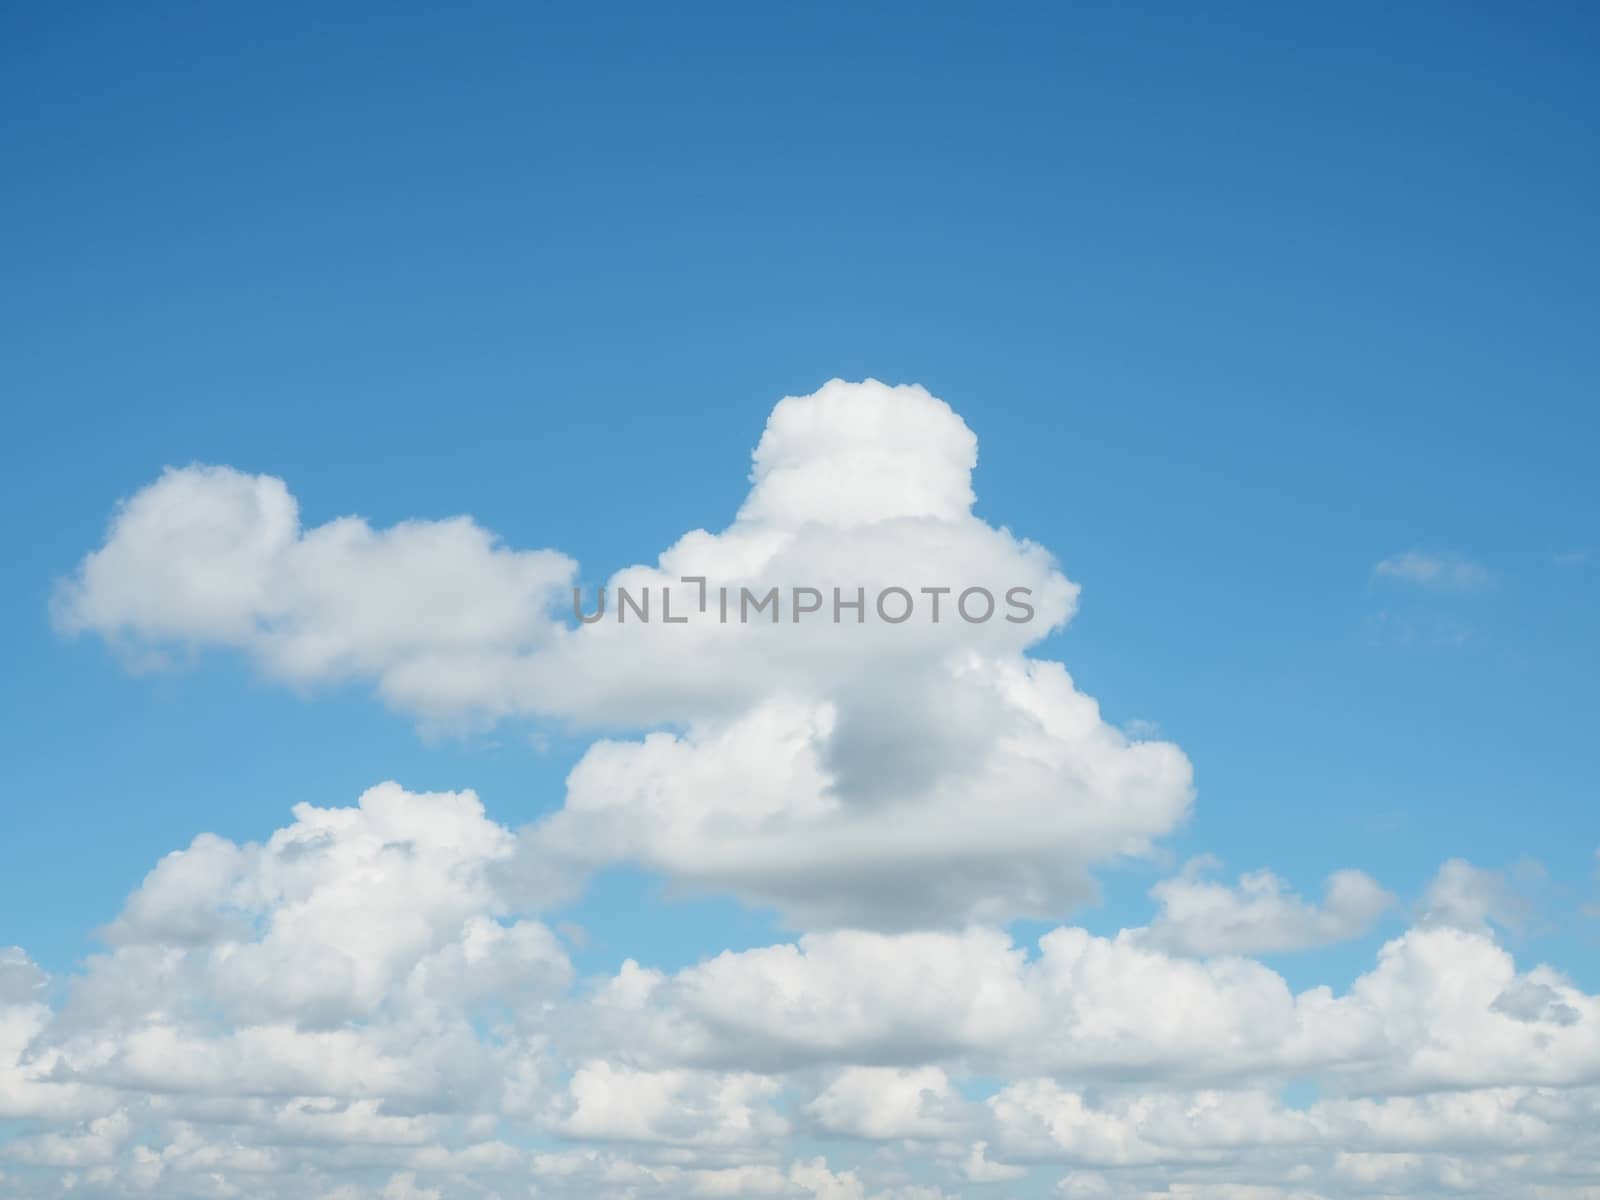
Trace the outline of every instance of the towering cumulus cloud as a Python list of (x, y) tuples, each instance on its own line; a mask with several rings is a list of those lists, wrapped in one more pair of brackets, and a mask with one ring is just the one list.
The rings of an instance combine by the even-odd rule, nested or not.
[[(254, 844), (203, 834), (156, 865), (104, 928), (105, 951), (52, 980), (19, 948), (0, 958), (0, 1196), (515, 1197), (1129, 1197), (1600, 1196), (1600, 1002), (1550, 966), (1520, 967), (1496, 938), (1497, 905), (1461, 901), (1486, 874), (1454, 861), (1359, 977), (1300, 990), (1256, 958), (1365, 936), (1399, 901), (1358, 869), (1338, 872), (1315, 903), (1263, 868), (1230, 885), (1202, 877), (1203, 861), (1155, 888), (1151, 923), (1107, 936), (1060, 923), (1095, 892), (1095, 873), (1152, 853), (1191, 813), (1191, 765), (1175, 745), (1125, 736), (1036, 644), (1072, 616), (1078, 592), (1044, 549), (973, 515), (977, 439), (955, 411), (920, 388), (838, 382), (777, 404), (755, 449), (748, 495), (724, 527), (687, 532), (650, 564), (627, 566), (577, 595), (578, 564), (559, 550), (512, 548), (465, 516), (375, 529), (357, 516), (306, 528), (285, 482), (212, 465), (171, 469), (117, 508), (104, 543), (57, 587), (52, 616), (64, 633), (98, 635), (139, 668), (219, 650), (302, 690), (353, 680), (434, 730), (545, 720), (596, 733), (550, 816), (514, 832), (470, 793), (420, 794), (383, 782), (342, 809), (294, 808), (292, 823)], [(605, 976), (580, 981), (553, 926), (561, 908), (619, 864), (777, 914), (794, 940), (733, 951), (708, 941), (697, 964), (664, 970), (644, 944)]]

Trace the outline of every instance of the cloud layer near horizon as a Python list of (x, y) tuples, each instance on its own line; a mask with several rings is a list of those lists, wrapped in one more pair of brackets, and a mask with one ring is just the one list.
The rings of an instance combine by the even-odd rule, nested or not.
[[(432, 726), (539, 717), (610, 729), (571, 771), (561, 808), (528, 829), (504, 828), (472, 793), (415, 794), (385, 782), (347, 808), (295, 807), (292, 822), (255, 845), (204, 834), (157, 864), (104, 931), (105, 952), (52, 980), (20, 949), (0, 952), (0, 1119), (20, 1123), (0, 1147), (0, 1196), (514, 1197), (757, 1196), (898, 1200), (974, 1195), (1273, 1197), (1600, 1195), (1600, 1003), (1549, 966), (1519, 966), (1495, 935), (1509, 904), (1495, 875), (1453, 861), (1353, 983), (1297, 989), (1260, 958), (1360, 937), (1399, 901), (1359, 869), (1337, 872), (1313, 901), (1264, 868), (1223, 883), (1203, 860), (1156, 887), (1150, 924), (1101, 937), (1063, 919), (1094, 892), (1094, 871), (1154, 850), (1191, 812), (1191, 766), (1177, 746), (1114, 729), (1062, 667), (1027, 651), (1072, 614), (1078, 592), (1045, 551), (972, 514), (976, 438), (951, 408), (919, 388), (836, 382), (775, 407), (755, 454), (749, 495), (725, 529), (687, 533), (651, 564), (617, 571), (608, 587), (670, 588), (679, 613), (696, 606), (686, 575), (733, 587), (1029, 587), (1036, 621), (813, 622), (579, 625), (568, 609), (577, 564), (555, 549), (511, 549), (466, 517), (376, 529), (354, 516), (305, 529), (286, 483), (217, 466), (171, 470), (120, 506), (105, 541), (58, 590), (53, 614), (62, 630), (98, 635), (143, 667), (195, 650), (223, 649), (294, 686), (365, 680), (386, 703)], [(595, 871), (620, 862), (780, 913), (798, 937), (666, 971), (642, 950), (607, 977), (580, 980), (548, 915)], [(1050, 931), (1023, 939), (1009, 925), (1044, 918)]]
[[(1063, 1195), (1469, 1195), (1587, 1196), (1600, 1098), (1600, 1002), (1546, 966), (1520, 970), (1481, 915), (1493, 902), (1493, 878), (1455, 863), (1443, 870), (1418, 924), (1389, 941), (1349, 988), (1293, 990), (1277, 971), (1252, 958), (1172, 949), (1170, 892), (1155, 925), (1105, 938), (1065, 924), (1026, 944), (994, 925), (919, 932), (823, 931), (668, 972), (630, 960), (611, 976), (578, 982), (562, 942), (502, 886), (518, 836), (493, 822), (473, 794), (413, 794), (384, 783), (344, 810), (297, 806), (293, 823), (251, 846), (205, 834), (155, 867), (105, 931), (107, 950), (53, 982), (18, 949), (0, 954), (0, 1115), (26, 1130), (3, 1145), (0, 1195), (241, 1196), (543, 1195), (920, 1197), (974, 1194), (985, 1181), (1059, 1180)], [(1327, 936), (1315, 905), (1273, 893), (1290, 915), (1265, 922), (1258, 939), (1274, 949)], [(1261, 927), (1259, 880), (1210, 897)], [(819, 1160), (810, 1149), (820, 1139), (856, 1147), (847, 1165)], [(1321, 1098), (1290, 1105), (1285, 1087), (1313, 1078)]]

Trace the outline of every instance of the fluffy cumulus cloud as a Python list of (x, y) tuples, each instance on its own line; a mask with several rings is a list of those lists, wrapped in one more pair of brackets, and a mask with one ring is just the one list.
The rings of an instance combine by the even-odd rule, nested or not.
[[(1191, 813), (1191, 767), (1177, 746), (1114, 726), (1037, 643), (1071, 617), (1078, 593), (1045, 549), (973, 515), (977, 439), (950, 407), (920, 388), (835, 382), (777, 405), (755, 451), (747, 498), (721, 529), (690, 531), (650, 562), (611, 572), (599, 620), (573, 612), (574, 560), (552, 549), (510, 547), (466, 517), (376, 529), (355, 516), (305, 528), (286, 483), (214, 466), (170, 470), (119, 506), (103, 543), (58, 587), (52, 612), (63, 631), (101, 637), (140, 669), (219, 650), (302, 690), (353, 680), (430, 727), (519, 719), (605, 728), (570, 773), (560, 805), (529, 828), (508, 828), (473, 793), (418, 793), (384, 782), (339, 808), (294, 807), (282, 828), (248, 844), (203, 833), (156, 864), (101, 931), (102, 950), (53, 978), (19, 948), (0, 951), (0, 1196), (428, 1200), (459, 1197), (811, 1197), (826, 1200), (946, 1200), (966, 1196), (1259, 1198), (1600, 1196), (1600, 1001), (1552, 966), (1517, 962), (1502, 940), (1522, 915), (1506, 877), (1453, 860), (1421, 895), (1397, 897), (1359, 869), (1335, 872), (1312, 899), (1266, 868), (1225, 881), (1202, 859), (1156, 887), (1147, 923), (1099, 933), (1071, 923), (1102, 871), (1155, 852)], [(560, 906), (617, 863), (777, 913), (794, 936), (669, 967), (640, 944), (617, 966), (582, 975), (559, 934)], [(1310, 987), (1260, 957), (1367, 937), (1388, 918), (1363, 970)], [(617, 619), (621, 591), (653, 612)], [(1385, 573), (1424, 582), (1415, 563)]]
[(1322, 905), (1310, 904), (1287, 890), (1285, 883), (1270, 871), (1262, 870), (1243, 874), (1234, 888), (1203, 877), (1212, 862), (1209, 858), (1192, 861), (1180, 876), (1160, 883), (1151, 892), (1160, 903), (1160, 912), (1146, 936), (1155, 944), (1191, 954), (1244, 954), (1305, 949), (1360, 936), (1394, 903), (1394, 898), (1361, 870), (1342, 870), (1328, 879)]
[[(94, 631), (144, 662), (157, 665), (171, 648), (226, 646), (240, 648), (275, 676), (302, 683), (371, 677), (383, 693), (432, 712), (444, 706), (438, 691), (471, 666), (525, 653), (551, 636), (550, 613), (574, 570), (574, 563), (554, 551), (511, 552), (469, 519), (409, 522), (378, 532), (358, 517), (342, 518), (308, 530), (300, 525), (297, 503), (283, 481), (219, 466), (170, 469), (119, 507), (104, 546), (84, 559), (75, 576), (61, 584), (54, 599), (54, 618), (64, 631)], [(416, 692), (406, 681), (437, 671), (438, 689)]]
[[(573, 773), (563, 809), (526, 840), (527, 876), (545, 890), (619, 860), (643, 864), (685, 885), (780, 909), (794, 924), (888, 927), (1053, 915), (1093, 894), (1092, 866), (1145, 852), (1189, 812), (1191, 766), (1175, 745), (1125, 736), (1057, 663), (1028, 658), (1025, 650), (1070, 617), (1078, 593), (1044, 550), (972, 515), (976, 438), (952, 409), (920, 388), (832, 382), (814, 395), (781, 401), (755, 451), (749, 496), (726, 529), (687, 533), (652, 565), (622, 568), (606, 583), (607, 617), (580, 622), (571, 603), (572, 560), (551, 550), (511, 550), (465, 518), (375, 531), (355, 517), (304, 530), (283, 482), (212, 467), (170, 471), (120, 507), (105, 541), (57, 591), (56, 620), (66, 630), (96, 632), (147, 662), (186, 647), (227, 646), (294, 682), (369, 677), (385, 698), (431, 722), (523, 715), (673, 729), (595, 744)], [(655, 606), (653, 622), (622, 606), (621, 593)]]

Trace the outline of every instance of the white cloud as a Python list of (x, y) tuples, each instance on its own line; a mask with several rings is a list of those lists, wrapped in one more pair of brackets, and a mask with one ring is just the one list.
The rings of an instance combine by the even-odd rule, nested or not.
[[(376, 1103), (454, 1107), (465, 1091), (493, 1105), (515, 1102), (523, 1034), (513, 1027), (486, 1041), (477, 1034), (476, 1019), (511, 1006), (534, 1010), (570, 985), (571, 969), (553, 935), (535, 921), (508, 918), (491, 882), (492, 867), (513, 853), (514, 837), (488, 819), (471, 793), (415, 795), (390, 784), (368, 790), (355, 809), (295, 808), (295, 822), (261, 845), (240, 846), (209, 835), (160, 862), (105, 931), (112, 946), (70, 981), (65, 1004), (51, 1023), (30, 1019), (31, 1037), (16, 1060), (26, 1074), (37, 1063), (40, 1105), (52, 1103), (43, 1079), (106, 1092), (198, 1097), (278, 1097), (273, 1124), (304, 1139), (427, 1141), (438, 1134), (429, 1124), (374, 1107)], [(307, 1107), (308, 1096), (330, 1102)]]
[(77, 1132), (50, 1132), (17, 1139), (5, 1147), (7, 1155), (19, 1163), (57, 1167), (76, 1167), (109, 1162), (121, 1150), (131, 1131), (131, 1123), (125, 1111), (120, 1110), (89, 1121)]
[(1203, 858), (1190, 863), (1179, 877), (1158, 883), (1151, 893), (1160, 902), (1160, 912), (1144, 936), (1151, 944), (1190, 955), (1253, 954), (1306, 949), (1361, 936), (1396, 900), (1362, 871), (1338, 871), (1327, 880), (1321, 906), (1307, 902), (1288, 890), (1283, 880), (1265, 869), (1242, 875), (1235, 888), (1203, 878), (1212, 861)]
[[(500, 1192), (532, 1176), (545, 1196), (829, 1196), (898, 1200), (1065, 1176), (1063, 1195), (1141, 1195), (1166, 1183), (1189, 1195), (1294, 1194), (1311, 1163), (1319, 1196), (1362, 1196), (1376, 1186), (1423, 1195), (1456, 1178), (1462, 1195), (1578, 1195), (1597, 1178), (1591, 1151), (1600, 1099), (1600, 1002), (1548, 967), (1519, 970), (1488, 927), (1429, 918), (1384, 945), (1374, 966), (1347, 988), (1291, 989), (1279, 974), (1244, 957), (1178, 957), (1135, 929), (1110, 938), (1063, 926), (1027, 947), (996, 928), (891, 934), (841, 930), (718, 957), (673, 973), (631, 964), (597, 986), (578, 986), (552, 935), (511, 907), (500, 871), (516, 844), (469, 793), (421, 795), (383, 784), (342, 810), (297, 806), (292, 823), (257, 845), (206, 836), (160, 862), (107, 928), (111, 948), (60, 982), (60, 1006), (45, 1004), (42, 974), (15, 951), (2, 960), (23, 984), (0, 1005), (0, 1097), (27, 1129), (0, 1146), (9, 1171), (0, 1195), (62, 1196), (72, 1173), (93, 1172), (103, 1196), (326, 1195), (361, 1200)], [(904, 1148), (933, 1176), (913, 1181), (876, 1155), (849, 1169), (794, 1154), (805, 1132)], [(1306, 1109), (1284, 1106), (1278, 1089), (1310, 1076), (1323, 1096)], [(525, 1150), (528, 1139), (560, 1139), (569, 1149)]]
[(1491, 572), (1481, 564), (1455, 553), (1411, 550), (1386, 557), (1374, 567), (1374, 576), (1437, 590), (1454, 591), (1476, 590), (1487, 586), (1494, 580)]
[[(1338, 872), (1314, 902), (1263, 870), (1225, 886), (1190, 870), (1154, 889), (1161, 910), (1150, 927), (1102, 937), (1066, 924), (1026, 941), (1005, 926), (1018, 915), (1057, 920), (1093, 892), (1096, 867), (1151, 851), (1189, 815), (1190, 763), (1147, 724), (1114, 729), (1060, 666), (1027, 652), (1074, 611), (1078, 591), (1044, 550), (972, 515), (976, 438), (956, 414), (922, 389), (836, 382), (777, 406), (756, 450), (749, 495), (726, 527), (688, 532), (650, 564), (623, 568), (607, 585), (672, 587), (677, 612), (695, 603), (684, 574), (734, 586), (1029, 586), (1039, 620), (889, 624), (574, 624), (566, 610), (576, 566), (557, 551), (511, 549), (465, 517), (376, 530), (354, 517), (306, 528), (283, 482), (207, 466), (171, 471), (129, 500), (55, 601), (61, 628), (101, 636), (140, 662), (209, 647), (231, 650), (294, 686), (365, 680), (391, 705), (432, 724), (544, 717), (610, 727), (572, 770), (560, 810), (517, 834), (492, 819), (472, 792), (419, 794), (383, 783), (346, 808), (295, 807), (292, 822), (258, 844), (205, 835), (158, 863), (103, 931), (107, 949), (53, 980), (19, 950), (0, 952), (0, 1120), (10, 1121), (0, 1197), (250, 1196), (270, 1200), (762, 1196), (844, 1200), (935, 1200), (996, 1193), (1221, 1200), (1420, 1195), (1579, 1197), (1600, 1191), (1600, 1002), (1550, 966), (1519, 967), (1494, 932), (1518, 915), (1501, 876), (1449, 862), (1405, 929), (1352, 981), (1297, 988), (1251, 955), (1320, 945), (1366, 932), (1392, 899), (1361, 871)], [(664, 971), (641, 958), (581, 984), (539, 906), (611, 863), (638, 863), (680, 885), (779, 909), (801, 936)], [(1479, 586), (1488, 576), (1465, 559), (1412, 554), (1385, 561), (1378, 574), (1437, 587)], [(1296, 1108), (1282, 1093), (1309, 1080), (1318, 1099)]]
[(787, 398), (775, 408), (755, 453), (752, 487), (734, 522), (719, 534), (693, 530), (662, 553), (658, 565), (626, 567), (611, 578), (608, 589), (672, 586), (679, 615), (695, 609), (699, 590), (680, 577), (705, 576), (710, 586), (845, 589), (948, 587), (1031, 588), (1038, 619), (1030, 623), (957, 620), (954, 595), (943, 598), (943, 618), (886, 625), (868, 600), (862, 629), (823, 622), (663, 624), (603, 622), (579, 627), (570, 618), (575, 563), (557, 551), (508, 549), (470, 519), (410, 521), (379, 532), (353, 516), (304, 529), (284, 481), (205, 465), (169, 471), (120, 506), (104, 543), (57, 590), (54, 619), (65, 632), (96, 634), (147, 657), (172, 647), (211, 646), (242, 650), (268, 673), (300, 684), (367, 678), (395, 706), (433, 721), (543, 713), (616, 723), (674, 721), (730, 712), (777, 693), (819, 696), (947, 652), (1016, 653), (1070, 616), (1077, 592), (1041, 550), (971, 515), (975, 438), (956, 414), (921, 388), (835, 381), (810, 396)]
[[(643, 863), (699, 889), (726, 889), (751, 902), (775, 906), (800, 927), (859, 925), (899, 928), (1059, 913), (1093, 895), (1090, 865), (1146, 851), (1186, 815), (1191, 795), (1189, 764), (1172, 745), (1156, 742), (1133, 743), (1107, 724), (1056, 663), (970, 663), (954, 671), (932, 700), (882, 698), (882, 705), (843, 712), (839, 705), (766, 704), (736, 721), (692, 726), (684, 735), (655, 734), (641, 742), (600, 742), (588, 752), (569, 778), (566, 806), (527, 835), (532, 863), (590, 867), (625, 860)], [(915, 754), (916, 738), (946, 723), (960, 730), (930, 752)]]
[(964, 1178), (975, 1183), (990, 1183), (1014, 1181), (1026, 1176), (1026, 1168), (1013, 1164), (996, 1163), (987, 1158), (988, 1142), (977, 1141), (961, 1164), (961, 1173)]
[(685, 1145), (770, 1144), (786, 1136), (788, 1123), (769, 1108), (769, 1103), (780, 1087), (774, 1079), (752, 1074), (724, 1074), (678, 1070), (642, 1071), (593, 1060), (577, 1067), (568, 1087), (567, 1111), (558, 1124), (561, 1131), (576, 1138)]
[(910, 1068), (850, 1067), (836, 1074), (824, 1089), (805, 1106), (805, 1111), (828, 1133), (875, 1139), (935, 1139), (959, 1135), (968, 1124), (963, 1104), (943, 1069), (933, 1066)]
[(751, 493), (740, 511), (740, 520), (760, 526), (795, 527), (816, 523), (840, 529), (905, 517), (960, 522), (975, 502), (969, 476), (977, 461), (978, 440), (946, 404), (917, 387), (890, 388), (873, 381), (855, 385), (836, 379), (811, 396), (786, 398), (774, 408), (754, 455)]
[(1531, 915), (1531, 903), (1515, 887), (1506, 872), (1478, 867), (1461, 859), (1452, 859), (1443, 864), (1428, 888), (1419, 906), (1419, 920), (1426, 924), (1452, 926), (1467, 929), (1478, 929), (1490, 921), (1512, 930), (1521, 929)]
[(1064, 1195), (1143, 1196), (1156, 1179), (1171, 1185), (1174, 1196), (1376, 1195), (1497, 1194), (1588, 1196), (1586, 1186), (1561, 1177), (1596, 1148), (1595, 1134), (1586, 1125), (1600, 1103), (1600, 1091), (1502, 1088), (1395, 1098), (1319, 1101), (1302, 1110), (1286, 1107), (1275, 1095), (1260, 1091), (1111, 1092), (1095, 1098), (1045, 1079), (1012, 1084), (990, 1100), (1000, 1152), (1031, 1163), (1056, 1162), (1072, 1167)]
[(84, 559), (73, 577), (59, 585), (53, 607), (57, 625), (70, 633), (93, 632), (149, 662), (166, 646), (240, 648), (274, 676), (299, 684), (362, 678), (375, 680), (382, 694), (429, 716), (448, 713), (447, 695), (408, 692), (406, 680), (434, 672), (445, 690), (449, 681), (545, 645), (556, 632), (552, 612), (563, 601), (576, 565), (554, 551), (510, 551), (469, 519), (407, 522), (379, 532), (353, 516), (302, 529), (297, 503), (281, 480), (220, 467), (197, 466), (169, 471), (118, 508), (104, 546)]
[(1543, 967), (1522, 974), (1487, 932), (1420, 926), (1385, 944), (1375, 967), (1339, 996), (1324, 987), (1294, 993), (1279, 974), (1248, 958), (1186, 959), (1149, 946), (1139, 930), (1104, 939), (1070, 927), (1046, 933), (1033, 956), (997, 930), (973, 929), (961, 934), (814, 933), (793, 944), (725, 954), (671, 976), (629, 964), (598, 994), (586, 1016), (598, 1041), (654, 1065), (791, 1071), (824, 1064), (961, 1067), (988, 1076), (1035, 1072), (1108, 1082), (1138, 1078), (1229, 1084), (1321, 1072), (1329, 1089), (1421, 1089), (1514, 1084), (1569, 1086), (1600, 1082), (1600, 1006), (1557, 973)]
[(1147, 851), (1186, 816), (1192, 796), (1190, 763), (1171, 743), (1131, 740), (1104, 720), (1059, 664), (1028, 659), (1025, 649), (1070, 616), (1078, 593), (1044, 551), (972, 515), (976, 438), (948, 405), (919, 388), (837, 382), (778, 404), (755, 451), (751, 490), (732, 524), (719, 533), (689, 532), (650, 566), (620, 570), (609, 587), (672, 588), (680, 615), (695, 608), (694, 576), (731, 587), (906, 588), (1030, 589), (1036, 621), (962, 621), (946, 595), (943, 619), (888, 624), (869, 610), (864, 623), (575, 623), (551, 609), (574, 564), (556, 552), (508, 550), (470, 521), (414, 522), (377, 532), (353, 517), (305, 531), (283, 482), (212, 467), (170, 472), (123, 506), (104, 544), (60, 590), (58, 622), (149, 653), (175, 643), (235, 647), (273, 674), (302, 683), (369, 677), (388, 701), (433, 722), (536, 714), (629, 727), (669, 723), (680, 732), (596, 744), (572, 774), (565, 808), (529, 834), (524, 851), (531, 897), (613, 862), (638, 862), (690, 886), (777, 908), (797, 927), (853, 925), (900, 928), (1059, 915), (1093, 895), (1092, 866)]
[(0, 947), (0, 1005), (21, 1005), (43, 1000), (48, 983), (48, 977), (29, 957), (22, 947)]

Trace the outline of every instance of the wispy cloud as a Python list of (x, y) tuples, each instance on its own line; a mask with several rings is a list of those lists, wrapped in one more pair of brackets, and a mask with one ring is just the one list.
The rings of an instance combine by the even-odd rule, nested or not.
[(1489, 570), (1481, 564), (1456, 553), (1410, 550), (1385, 558), (1374, 566), (1374, 576), (1438, 590), (1458, 591), (1475, 590), (1487, 587), (1494, 579)]
[(1130, 738), (1138, 741), (1158, 739), (1162, 729), (1157, 721), (1139, 718), (1134, 718), (1125, 722), (1122, 727), (1124, 734)]
[(1472, 627), (1450, 616), (1439, 613), (1401, 613), (1385, 610), (1377, 613), (1367, 623), (1367, 640), (1373, 646), (1390, 646), (1420, 650), (1452, 650), (1464, 647), (1474, 640), (1476, 633)]

